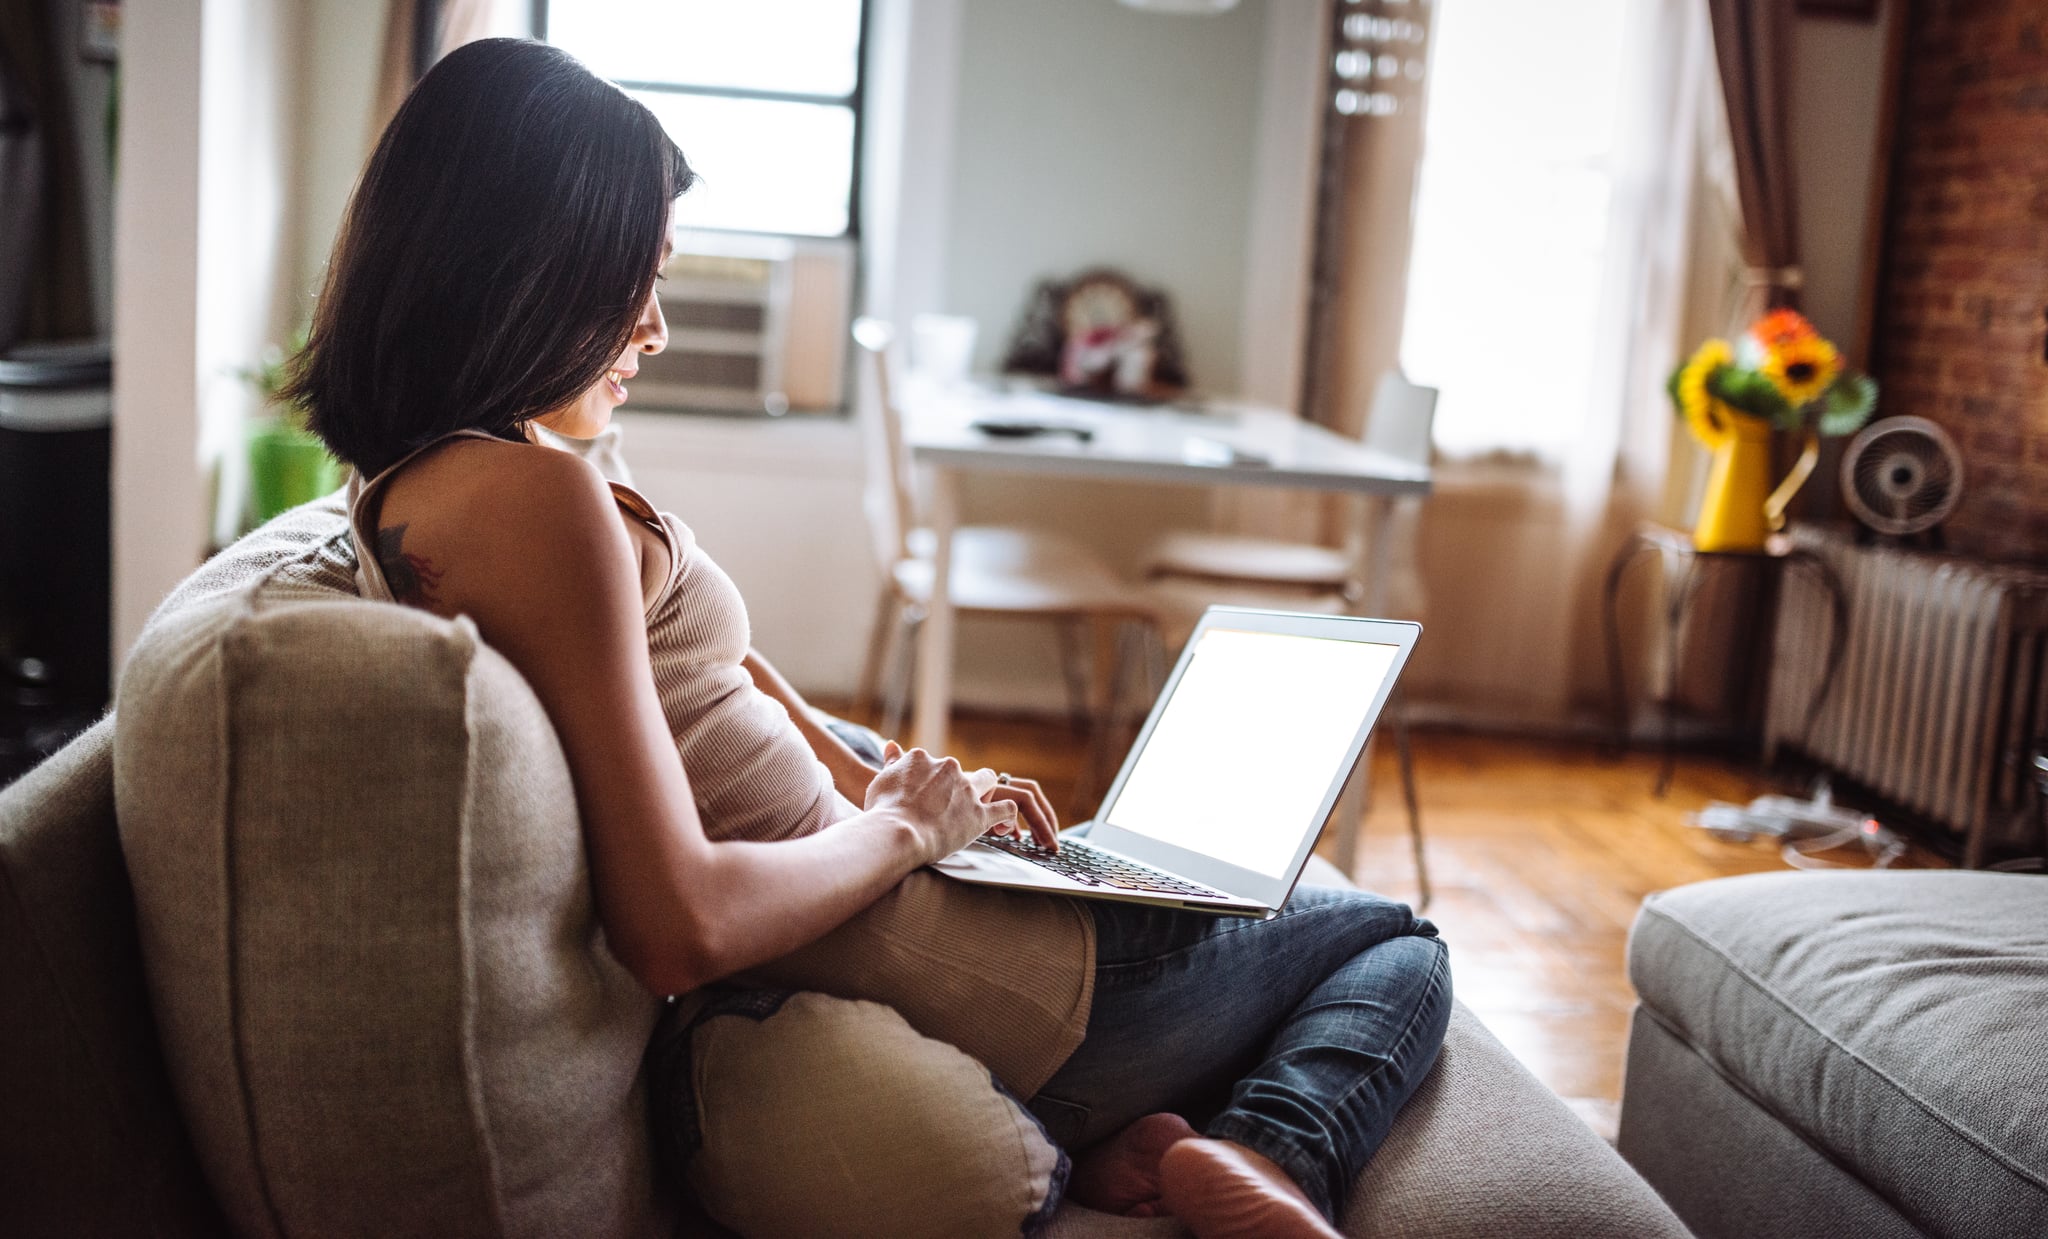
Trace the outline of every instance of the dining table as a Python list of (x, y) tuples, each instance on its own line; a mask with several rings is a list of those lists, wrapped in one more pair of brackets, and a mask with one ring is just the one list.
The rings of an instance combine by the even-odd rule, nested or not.
[(951, 536), (959, 522), (962, 479), (971, 474), (1033, 475), (1114, 484), (1145, 483), (1210, 487), (1263, 487), (1360, 496), (1359, 614), (1379, 615), (1390, 567), (1388, 507), (1402, 497), (1427, 495), (1433, 486), (1430, 466), (1390, 455), (1281, 409), (1227, 399), (1140, 406), (996, 383), (910, 383), (903, 399), (905, 443), (913, 461), (927, 472), (924, 520), (934, 537), (934, 561), (929, 611), (919, 630), (912, 742), (932, 752), (945, 752), (951, 702), (956, 617), (949, 596)]

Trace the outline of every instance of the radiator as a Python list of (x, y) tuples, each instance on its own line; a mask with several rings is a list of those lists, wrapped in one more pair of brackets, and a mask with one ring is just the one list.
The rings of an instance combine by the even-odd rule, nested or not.
[(1833, 620), (1829, 593), (1810, 571), (1791, 569), (1783, 574), (1765, 714), (1764, 746), (1767, 759), (1788, 746), (1962, 837), (1966, 866), (1979, 867), (1989, 850), (2038, 849), (2032, 786), (2023, 765), (2029, 749), (2048, 732), (2048, 693), (2044, 693), (2044, 652), (2048, 652), (2048, 573), (1881, 545), (1860, 545), (1833, 531), (1797, 528), (1793, 543), (1833, 567), (1847, 599), (1848, 623), (1844, 653), (1827, 699), (1809, 725), (1810, 709), (1824, 672)]

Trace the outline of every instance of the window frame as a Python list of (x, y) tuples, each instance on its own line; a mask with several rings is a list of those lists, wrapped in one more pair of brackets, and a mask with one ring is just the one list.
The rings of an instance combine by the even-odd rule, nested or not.
[[(854, 0), (859, 6), (858, 36), (855, 51), (855, 76), (852, 91), (844, 96), (731, 87), (697, 86), (672, 82), (608, 79), (623, 90), (850, 108), (853, 117), (852, 148), (847, 189), (846, 227), (837, 234), (799, 233), (768, 230), (693, 226), (703, 231), (820, 240), (841, 240), (855, 245), (857, 254), (863, 233), (862, 207), (867, 121), (868, 56), (874, 5), (868, 0)], [(547, 42), (549, 12), (555, 0), (531, 0), (531, 26), (536, 40)]]

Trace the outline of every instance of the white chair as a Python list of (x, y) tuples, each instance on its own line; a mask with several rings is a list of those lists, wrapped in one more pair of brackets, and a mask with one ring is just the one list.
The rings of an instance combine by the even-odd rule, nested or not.
[[(1080, 544), (1047, 532), (1008, 527), (968, 526), (954, 530), (948, 594), (958, 614), (1053, 621), (1058, 625), (1070, 710), (1078, 727), (1090, 715), (1089, 686), (1078, 670), (1081, 631), (1092, 630), (1098, 685), (1107, 715), (1113, 718), (1123, 643), (1116, 638), (1124, 624), (1156, 625), (1155, 612), (1142, 595)], [(919, 522), (908, 453), (891, 373), (894, 332), (889, 323), (864, 316), (853, 325), (854, 342), (869, 356), (877, 389), (867, 427), (870, 437), (869, 517), (874, 527), (884, 583), (858, 691), (858, 706), (872, 709), (886, 664), (896, 664), (881, 728), (886, 735), (898, 731), (908, 690), (913, 634), (931, 604), (935, 539)], [(1097, 712), (1092, 729), (1098, 749), (1106, 740), (1106, 719)]]
[[(1361, 576), (1364, 527), (1353, 525), (1342, 548), (1228, 534), (1181, 532), (1164, 537), (1146, 557), (1146, 573), (1156, 578), (1182, 577), (1260, 586), (1279, 586), (1312, 594), (1338, 593), (1356, 602), (1362, 600), (1366, 584)], [(1428, 465), (1437, 390), (1412, 383), (1396, 371), (1380, 379), (1362, 439), (1363, 445), (1407, 462)], [(1393, 505), (1394, 528), (1389, 531), (1394, 573), (1386, 586), (1385, 617), (1414, 618), (1423, 610), (1422, 588), (1414, 565), (1419, 500), (1407, 499)]]
[[(1342, 548), (1228, 534), (1181, 532), (1163, 538), (1145, 559), (1156, 602), (1171, 608), (1182, 622), (1208, 604), (1224, 604), (1359, 615), (1368, 591), (1364, 574), (1365, 528), (1354, 522)], [(1431, 433), (1438, 391), (1412, 383), (1396, 371), (1380, 379), (1362, 439), (1365, 446), (1425, 466), (1430, 461)], [(1425, 597), (1416, 565), (1420, 499), (1395, 501), (1386, 515), (1393, 525), (1386, 533), (1391, 562), (1378, 618), (1421, 619)], [(1394, 734), (1422, 906), (1431, 896), (1403, 697), (1398, 688), (1385, 711)], [(1339, 867), (1349, 869), (1355, 845), (1356, 823), (1346, 823), (1338, 839)]]

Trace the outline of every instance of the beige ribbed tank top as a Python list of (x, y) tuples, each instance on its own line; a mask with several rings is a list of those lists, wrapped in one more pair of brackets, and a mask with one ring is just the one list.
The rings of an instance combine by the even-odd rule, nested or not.
[[(955, 883), (920, 868), (858, 915), (816, 943), (743, 976), (748, 983), (804, 989), (891, 1005), (923, 1034), (957, 1046), (985, 1063), (1012, 1092), (1028, 1099), (1080, 1044), (1092, 999), (1094, 944), (1093, 919), (1073, 900)], [(779, 840), (813, 833), (860, 811), (835, 791), (829, 772), (817, 759), (779, 701), (759, 691), (742, 664), (751, 644), (744, 603), (730, 578), (701, 550), (689, 528), (624, 484), (612, 483), (621, 510), (660, 536), (670, 552), (668, 573), (645, 587), (649, 652), (660, 703), (682, 759), (705, 832), (714, 839)], [(358, 590), (364, 598), (395, 601), (374, 554), (378, 497), (393, 475), (446, 438), (412, 453), (367, 483), (354, 479), (348, 491)], [(479, 430), (447, 436), (492, 439)]]

